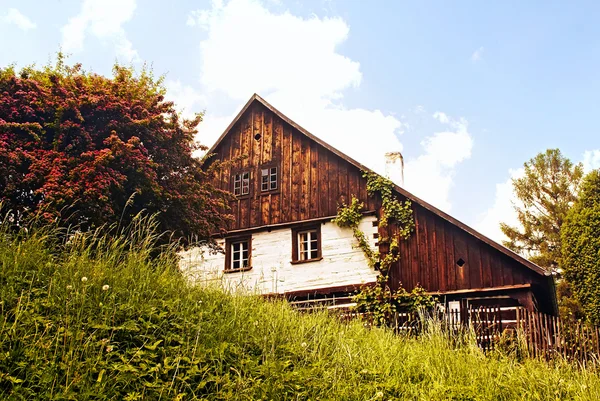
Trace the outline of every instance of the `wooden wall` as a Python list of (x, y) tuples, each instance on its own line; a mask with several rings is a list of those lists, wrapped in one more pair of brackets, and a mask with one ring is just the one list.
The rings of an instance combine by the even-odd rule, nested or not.
[[(247, 111), (215, 150), (220, 160), (230, 160), (247, 154), (243, 160), (236, 162), (234, 166), (223, 170), (217, 179), (217, 183), (222, 189), (231, 190), (232, 171), (240, 170), (251, 171), (251, 185), (250, 196), (231, 202), (231, 210), (236, 222), (229, 228), (232, 230), (305, 220), (336, 215), (338, 203), (349, 201), (352, 193), (366, 203), (369, 210), (376, 210), (376, 202), (372, 199), (367, 199), (366, 184), (359, 169), (344, 160), (299, 132), (256, 101)], [(274, 193), (261, 194), (259, 183), (259, 166), (273, 162), (278, 164), (280, 190)], [(260, 133), (260, 140), (253, 138)]]
[[(547, 278), (537, 273), (446, 220), (413, 202), (415, 222), (415, 230), (408, 240), (400, 241), (400, 251), (401, 259), (390, 269), (390, 284), (396, 290), (400, 285), (409, 290), (419, 284), (427, 290), (444, 292), (467, 289), (475, 289), (525, 284), (544, 288), (548, 286)], [(456, 263), (460, 258), (466, 263), (461, 267)], [(380, 230), (380, 236), (388, 235), (389, 231)], [(389, 229), (394, 236), (395, 228), (392, 224)]]

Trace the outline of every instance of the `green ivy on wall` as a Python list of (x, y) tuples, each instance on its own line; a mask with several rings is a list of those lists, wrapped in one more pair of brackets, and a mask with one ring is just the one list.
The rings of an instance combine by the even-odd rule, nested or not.
[(360, 248), (366, 256), (370, 267), (378, 270), (377, 285), (363, 288), (354, 298), (357, 312), (367, 313), (375, 325), (384, 325), (389, 322), (398, 307), (413, 310), (423, 307), (431, 308), (435, 303), (435, 299), (426, 294), (426, 290), (417, 285), (410, 293), (401, 287), (393, 293), (388, 286), (388, 273), (391, 266), (400, 260), (399, 245), (398, 239), (405, 240), (409, 239), (415, 227), (411, 202), (407, 200), (403, 202), (397, 198), (394, 192), (394, 184), (388, 179), (372, 172), (364, 172), (363, 176), (367, 179), (367, 191), (369, 196), (378, 196), (382, 202), (382, 208), (379, 218), (379, 227), (385, 227), (392, 222), (396, 223), (398, 235), (391, 238), (379, 238), (380, 243), (389, 243), (389, 251), (383, 255), (377, 250), (371, 248), (364, 232), (359, 229), (364, 204), (353, 195), (350, 204), (339, 206), (336, 218), (332, 220), (340, 227), (351, 228)]

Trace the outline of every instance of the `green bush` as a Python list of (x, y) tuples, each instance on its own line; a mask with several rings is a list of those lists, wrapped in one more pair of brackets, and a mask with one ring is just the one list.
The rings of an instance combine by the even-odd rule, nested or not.
[(137, 225), (121, 235), (104, 236), (97, 233), (66, 235), (50, 228), (40, 228), (14, 234), (4, 226), (0, 232), (0, 399), (17, 400), (430, 400), (600, 400), (600, 379), (595, 372), (580, 370), (560, 362), (553, 366), (534, 360), (518, 361), (502, 354), (485, 357), (471, 340), (460, 346), (453, 345), (433, 327), (418, 340), (401, 338), (384, 329), (367, 329), (359, 322), (345, 325), (324, 313), (300, 314), (281, 301), (267, 301), (260, 298), (228, 294), (217, 288), (199, 288), (188, 284), (178, 272), (173, 249), (163, 249), (157, 257), (152, 226), (139, 219)]
[(562, 265), (565, 276), (576, 298), (582, 306), (585, 315), (593, 324), (600, 324), (600, 170), (595, 170), (588, 174), (583, 181), (578, 199), (570, 211), (561, 229), (562, 251)]

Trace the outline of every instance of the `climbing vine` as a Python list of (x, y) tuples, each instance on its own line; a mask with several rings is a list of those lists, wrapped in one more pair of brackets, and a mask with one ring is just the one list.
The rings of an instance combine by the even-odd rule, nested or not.
[(411, 202), (407, 200), (403, 202), (396, 197), (393, 189), (394, 185), (390, 180), (373, 172), (364, 172), (363, 175), (367, 180), (367, 191), (369, 196), (379, 196), (382, 201), (382, 212), (379, 223), (380, 227), (386, 227), (390, 221), (396, 221), (399, 231), (399, 236), (403, 239), (408, 239), (414, 229), (414, 220), (411, 206)]
[(368, 314), (375, 325), (383, 325), (389, 322), (394, 312), (400, 307), (412, 310), (422, 307), (432, 307), (436, 301), (419, 285), (409, 293), (401, 286), (397, 291), (392, 292), (388, 285), (388, 274), (390, 267), (400, 259), (398, 238), (406, 241), (415, 229), (411, 202), (407, 200), (403, 202), (396, 197), (393, 188), (393, 183), (388, 179), (372, 172), (364, 172), (363, 176), (367, 179), (367, 191), (369, 196), (378, 196), (382, 202), (382, 208), (379, 220), (379, 227), (386, 227), (391, 222), (395, 222), (398, 230), (398, 235), (391, 238), (379, 238), (379, 243), (389, 243), (389, 251), (382, 255), (379, 251), (372, 249), (364, 232), (359, 229), (364, 204), (353, 195), (349, 205), (344, 204), (339, 207), (337, 215), (333, 222), (340, 227), (351, 228), (359, 247), (365, 255), (370, 267), (378, 270), (377, 285), (363, 288), (354, 298), (357, 311)]

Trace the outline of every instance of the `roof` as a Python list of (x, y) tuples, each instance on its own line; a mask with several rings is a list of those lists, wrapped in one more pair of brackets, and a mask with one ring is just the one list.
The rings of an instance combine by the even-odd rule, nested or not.
[[(394, 184), (394, 188), (396, 192), (434, 214), (447, 221), (466, 232), (537, 273), (546, 276), (551, 274), (541, 267), (484, 235), (425, 201), (419, 198), (400, 186)], [(366, 172), (373, 172), (373, 170), (367, 167), (325, 142), (296, 123), (282, 113), (257, 94), (254, 94), (225, 130), (212, 147), (208, 150), (207, 155), (213, 154), (216, 148), (225, 137), (231, 129), (254, 102), (258, 102), (288, 124), (309, 138), (354, 166)]]

